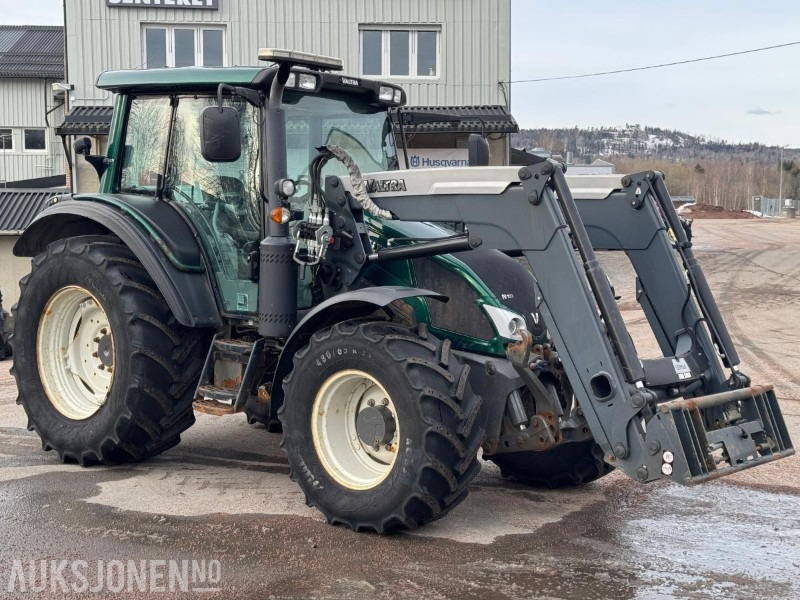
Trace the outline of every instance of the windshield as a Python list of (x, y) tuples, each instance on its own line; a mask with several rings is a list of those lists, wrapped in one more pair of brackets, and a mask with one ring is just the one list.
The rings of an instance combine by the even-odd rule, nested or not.
[[(287, 175), (298, 183), (298, 199), (308, 195), (308, 169), (311, 162), (318, 153), (317, 148), (326, 145), (338, 145), (351, 155), (363, 173), (381, 171), (396, 168), (396, 155), (389, 117), (386, 109), (365, 104), (358, 96), (350, 94), (300, 94), (287, 92), (284, 97), (284, 107), (286, 111)], [(323, 178), (330, 175), (347, 175), (345, 167), (336, 161), (330, 161), (322, 171)]]

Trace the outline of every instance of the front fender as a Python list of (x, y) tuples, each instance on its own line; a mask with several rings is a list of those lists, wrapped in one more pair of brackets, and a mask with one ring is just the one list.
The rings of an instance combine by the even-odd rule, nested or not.
[(282, 384), (284, 378), (292, 371), (294, 354), (305, 346), (313, 333), (336, 323), (367, 316), (395, 301), (413, 297), (429, 297), (446, 302), (448, 298), (432, 291), (418, 288), (379, 286), (343, 293), (326, 300), (310, 311), (297, 325), (288, 339), (279, 359), (272, 383), (270, 410), (273, 419), (277, 418), (277, 412), (284, 400)]
[(43, 210), (18, 239), (13, 250), (16, 256), (35, 256), (44, 250), (51, 242), (73, 236), (109, 233), (116, 235), (137, 257), (151, 277), (178, 321), (187, 327), (219, 327), (222, 322), (212, 288), (193, 232), (172, 207), (158, 200), (101, 194), (96, 196), (65, 197)]

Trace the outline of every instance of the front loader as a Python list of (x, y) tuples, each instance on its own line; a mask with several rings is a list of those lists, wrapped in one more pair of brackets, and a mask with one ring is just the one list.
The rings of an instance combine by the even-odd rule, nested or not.
[[(176, 445), (198, 411), (218, 415), (240, 413), (281, 435), (293, 478), (329, 522), (379, 532), (416, 527), (443, 516), (462, 501), (480, 468), (479, 453), (522, 483), (552, 487), (588, 483), (617, 468), (641, 483), (666, 478), (690, 486), (794, 453), (772, 386), (754, 385), (740, 369), (738, 355), (659, 172), (647, 172), (610, 179), (573, 199), (562, 164), (549, 160), (521, 168), (485, 166), (485, 141), (472, 138), (470, 168), (399, 171), (389, 110), (405, 104), (405, 92), (392, 84), (339, 75), (340, 60), (294, 52), (263, 49), (259, 57), (276, 65), (269, 68), (193, 68), (103, 73), (97, 86), (117, 94), (107, 157), (93, 156), (86, 140), (75, 145), (101, 174), (101, 192), (56, 197), (17, 241), (15, 254), (33, 257), (32, 273), (22, 280), (13, 341), (19, 400), (46, 449), (84, 465), (142, 460)], [(597, 250), (625, 252), (636, 271), (637, 298), (664, 356), (641, 360), (596, 255)]]

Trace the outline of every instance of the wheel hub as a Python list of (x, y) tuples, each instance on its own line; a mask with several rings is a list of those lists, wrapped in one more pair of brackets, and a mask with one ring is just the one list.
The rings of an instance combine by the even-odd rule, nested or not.
[(41, 314), (37, 336), (37, 365), (43, 388), (49, 400), (60, 413), (73, 420), (84, 420), (96, 414), (105, 403), (113, 383), (114, 341), (109, 320), (100, 302), (89, 291), (79, 286), (73, 285), (62, 288), (53, 294)]
[(393, 438), (396, 428), (394, 417), (390, 410), (385, 406), (368, 406), (359, 412), (356, 421), (356, 430), (361, 441), (365, 445), (374, 447), (386, 444)]
[(361, 370), (344, 370), (330, 376), (318, 390), (312, 409), (311, 421), (313, 444), (320, 461), (330, 477), (346, 488), (357, 490), (373, 489), (389, 475), (397, 459), (400, 435), (397, 409), (383, 385), (373, 376)]
[(107, 367), (113, 367), (113, 343), (110, 334), (106, 334), (101, 336), (97, 345), (97, 349), (98, 357), (103, 365)]

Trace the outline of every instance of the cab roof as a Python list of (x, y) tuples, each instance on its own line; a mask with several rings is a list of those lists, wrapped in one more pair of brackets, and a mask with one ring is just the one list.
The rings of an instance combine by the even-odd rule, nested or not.
[[(277, 72), (277, 67), (240, 66), (234, 67), (196, 67), (188, 67), (108, 71), (100, 74), (96, 82), (97, 88), (117, 93), (179, 92), (183, 90), (214, 89), (221, 84), (259, 89), (268, 93), (271, 82)], [(293, 68), (291, 72), (302, 73), (312, 73), (321, 79), (321, 87), (333, 91), (367, 95), (370, 102), (394, 107), (403, 106), (406, 102), (405, 90), (395, 84), (336, 73), (311, 71), (301, 68)], [(388, 87), (401, 91), (400, 102), (378, 102), (379, 91)]]
[(247, 86), (253, 85), (254, 81), (258, 75), (265, 71), (275, 71), (271, 68), (257, 67), (181, 67), (177, 68), (145, 69), (109, 71), (101, 73), (97, 79), (96, 86), (101, 89), (118, 93), (124, 91), (171, 87), (212, 87), (223, 83), (232, 85)]

